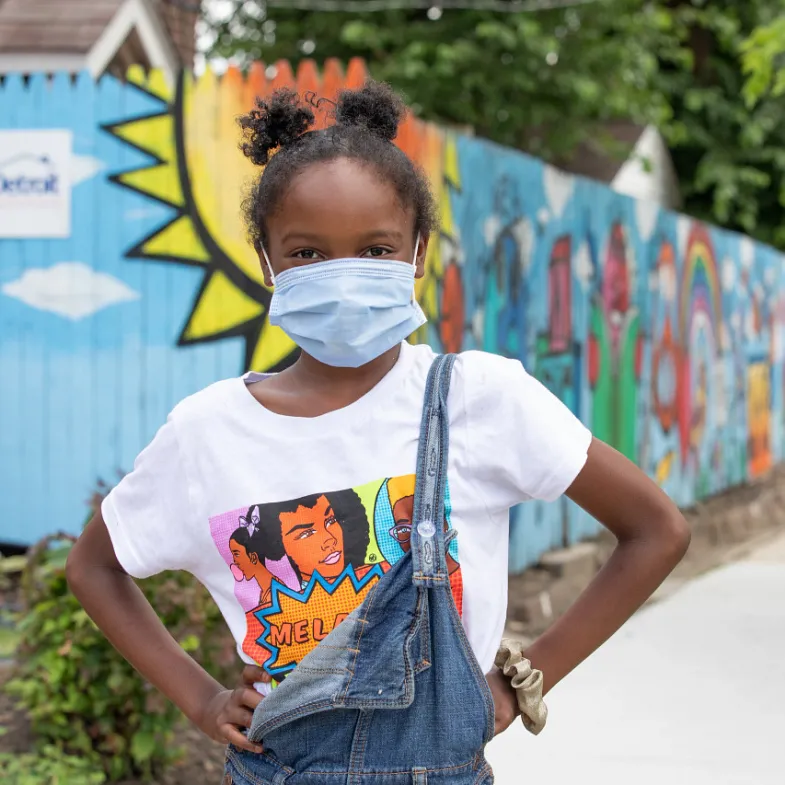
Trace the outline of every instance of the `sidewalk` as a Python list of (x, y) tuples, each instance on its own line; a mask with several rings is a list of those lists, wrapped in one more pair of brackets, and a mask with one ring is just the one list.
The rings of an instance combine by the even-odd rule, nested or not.
[(616, 636), (548, 696), (550, 715), (548, 727), (536, 738), (517, 726), (492, 743), (488, 752), (499, 785), (519, 785), (530, 781), (561, 785), (660, 785), (667, 780), (676, 785), (781, 785), (785, 779), (785, 534), (743, 558), (695, 580), (661, 602), (645, 608)]

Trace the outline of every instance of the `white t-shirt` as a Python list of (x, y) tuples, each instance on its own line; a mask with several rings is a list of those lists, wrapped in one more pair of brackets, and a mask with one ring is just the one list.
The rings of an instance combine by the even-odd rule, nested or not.
[[(104, 501), (102, 510), (119, 562), (129, 574), (140, 579), (170, 568), (188, 570), (208, 588), (225, 618), (244, 661), (262, 663), (278, 681), (361, 602), (368, 589), (408, 550), (419, 430), (426, 378), (435, 353), (429, 347), (404, 345), (398, 363), (378, 385), (352, 405), (315, 418), (279, 416), (262, 406), (246, 388), (259, 374), (219, 382), (179, 403), (129, 473)], [(480, 352), (466, 352), (456, 362), (449, 398), (450, 428), (447, 519), (458, 535), (449, 557), (452, 587), (470, 643), (484, 672), (490, 670), (504, 629), (507, 600), (509, 508), (530, 499), (553, 500), (565, 492), (584, 465), (592, 435), (556, 397), (526, 372), (519, 362)]]

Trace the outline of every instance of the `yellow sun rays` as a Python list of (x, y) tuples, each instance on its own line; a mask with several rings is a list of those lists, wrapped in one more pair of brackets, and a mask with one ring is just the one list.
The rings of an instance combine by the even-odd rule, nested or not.
[(163, 103), (160, 111), (106, 127), (116, 138), (151, 157), (150, 164), (115, 175), (112, 179), (118, 184), (172, 208), (171, 220), (159, 227), (126, 253), (129, 258), (163, 261), (202, 267), (205, 277), (177, 342), (182, 346), (233, 337), (244, 337), (246, 345), (244, 363), (247, 369), (270, 370), (284, 365), (297, 348), (281, 330), (270, 325), (267, 316), (270, 294), (263, 281), (255, 254), (246, 242), (239, 207), (243, 190), (256, 172), (237, 150), (237, 133), (233, 119), (248, 107), (250, 100), (239, 73), (231, 72), (220, 82), (210, 73), (198, 80), (185, 73), (176, 86), (169, 86), (160, 71), (147, 72), (135, 67), (129, 70), (128, 81)]

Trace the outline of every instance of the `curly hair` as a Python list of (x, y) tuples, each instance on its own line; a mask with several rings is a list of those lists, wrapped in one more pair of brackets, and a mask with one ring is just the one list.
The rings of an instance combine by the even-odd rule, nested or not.
[[(281, 521), (279, 516), (283, 513), (294, 513), (301, 507), (311, 509), (315, 507), (322, 495), (326, 497), (343, 532), (345, 558), (346, 564), (357, 568), (364, 564), (370, 540), (370, 526), (365, 509), (359, 496), (353, 489), (349, 489), (305, 496), (284, 502), (259, 505), (260, 519), (260, 527), (250, 540), (262, 546), (265, 558), (279, 560), (286, 555), (281, 528)], [(291, 559), (293, 570), (302, 578), (298, 567)], [(256, 552), (262, 555), (261, 549)]]
[(265, 167), (243, 202), (243, 211), (250, 242), (258, 253), (267, 240), (266, 219), (274, 213), (295, 177), (310, 165), (343, 158), (354, 160), (373, 168), (381, 179), (394, 187), (402, 204), (413, 210), (415, 217), (415, 234), (429, 235), (437, 226), (437, 210), (426, 175), (393, 143), (406, 110), (403, 100), (386, 84), (368, 81), (361, 89), (342, 91), (333, 106), (334, 124), (323, 130), (311, 130), (315, 122), (314, 108), (321, 108), (326, 101), (308, 93), (303, 100), (291, 89), (277, 90), (269, 100), (257, 99), (256, 108), (238, 120), (243, 132), (242, 152), (256, 165)]

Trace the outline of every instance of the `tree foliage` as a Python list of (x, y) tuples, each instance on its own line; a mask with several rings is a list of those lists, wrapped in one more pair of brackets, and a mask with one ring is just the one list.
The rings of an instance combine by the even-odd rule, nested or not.
[(743, 69), (747, 80), (745, 84), (744, 93), (749, 106), (755, 106), (764, 96), (779, 97), (785, 95), (785, 14), (769, 24), (758, 26), (742, 45), (742, 59)]
[[(775, 99), (785, 88), (785, 78), (753, 68), (773, 36), (781, 33), (783, 4), (764, 0), (600, 0), (593, 4), (534, 13), (503, 14), (486, 11), (446, 11), (435, 21), (424, 11), (401, 10), (372, 13), (311, 12), (270, 8), (266, 14), (259, 2), (234, 2), (233, 13), (213, 22), (212, 54), (244, 64), (258, 58), (270, 63), (282, 57), (296, 65), (304, 57), (365, 57), (372, 74), (403, 91), (418, 115), (446, 124), (471, 128), (479, 135), (532, 153), (547, 160), (559, 161), (585, 137), (595, 138), (604, 122), (620, 119), (658, 126), (673, 152), (687, 212), (785, 247), (785, 224), (779, 219), (785, 200), (785, 105)], [(745, 100), (744, 81), (755, 71), (758, 101)], [(767, 79), (776, 83), (769, 93)]]

